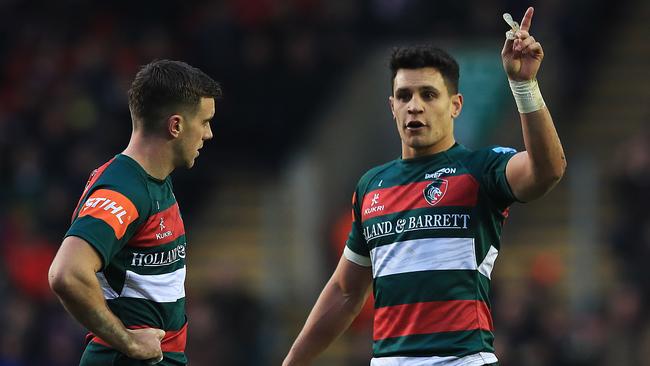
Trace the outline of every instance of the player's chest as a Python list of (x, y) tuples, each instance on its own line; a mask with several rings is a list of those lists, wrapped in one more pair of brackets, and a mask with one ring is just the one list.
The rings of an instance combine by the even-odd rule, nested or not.
[(368, 190), (361, 200), (361, 218), (363, 222), (371, 220), (379, 216), (403, 216), (414, 210), (421, 210), (434, 212), (447, 210), (452, 207), (473, 208), (477, 204), (479, 192), (479, 185), (476, 179), (470, 174), (462, 169), (451, 168), (424, 169), (409, 175), (406, 181), (404, 175), (388, 174), (373, 178)]
[(158, 195), (154, 191), (151, 197), (151, 211), (148, 217), (140, 227), (135, 235), (129, 243), (130, 246), (141, 246), (154, 247), (164, 245), (174, 241), (185, 235), (185, 229), (179, 206), (172, 192), (161, 191)]

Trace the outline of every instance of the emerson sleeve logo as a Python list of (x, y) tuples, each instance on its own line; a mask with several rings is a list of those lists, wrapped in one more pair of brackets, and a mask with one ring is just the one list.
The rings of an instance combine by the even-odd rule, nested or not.
[(100, 189), (90, 195), (83, 205), (79, 213), (78, 217), (91, 216), (103, 221), (111, 227), (115, 233), (116, 239), (121, 239), (129, 225), (138, 218), (139, 215), (133, 203), (126, 197), (120, 193), (112, 190)]
[(517, 150), (513, 148), (508, 147), (504, 147), (498, 146), (500, 147), (495, 147), (491, 150), (497, 153), (506, 154), (517, 153)]

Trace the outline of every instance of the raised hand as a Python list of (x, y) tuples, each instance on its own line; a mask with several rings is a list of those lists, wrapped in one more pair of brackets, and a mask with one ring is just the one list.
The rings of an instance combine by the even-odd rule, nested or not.
[(515, 40), (506, 39), (501, 55), (504, 68), (510, 80), (519, 81), (534, 80), (541, 64), (544, 54), (541, 44), (534, 39), (529, 33), (533, 15), (534, 9), (529, 6), (522, 20), (520, 29), (515, 34)]

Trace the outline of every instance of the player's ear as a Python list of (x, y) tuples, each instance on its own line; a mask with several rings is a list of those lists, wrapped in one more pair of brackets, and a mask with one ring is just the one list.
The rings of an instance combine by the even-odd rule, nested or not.
[(391, 110), (392, 116), (393, 114), (393, 119), (396, 119), (394, 107), (394, 100), (393, 96), (389, 96), (388, 100), (389, 102), (389, 106)]
[(451, 116), (452, 118), (456, 118), (460, 115), (462, 108), (463, 102), (463, 98), (462, 94), (458, 93), (451, 96)]
[(182, 131), (182, 125), (183, 117), (177, 114), (170, 116), (167, 120), (167, 127), (169, 135), (173, 137), (174, 138), (178, 138), (178, 137)]

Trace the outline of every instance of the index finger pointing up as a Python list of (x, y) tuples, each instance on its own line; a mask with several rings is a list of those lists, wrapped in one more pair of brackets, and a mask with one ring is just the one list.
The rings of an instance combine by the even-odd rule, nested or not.
[(528, 31), (530, 28), (532, 20), (533, 13), (534, 11), (533, 7), (529, 7), (526, 11), (522, 20), (520, 28), (522, 30)]

